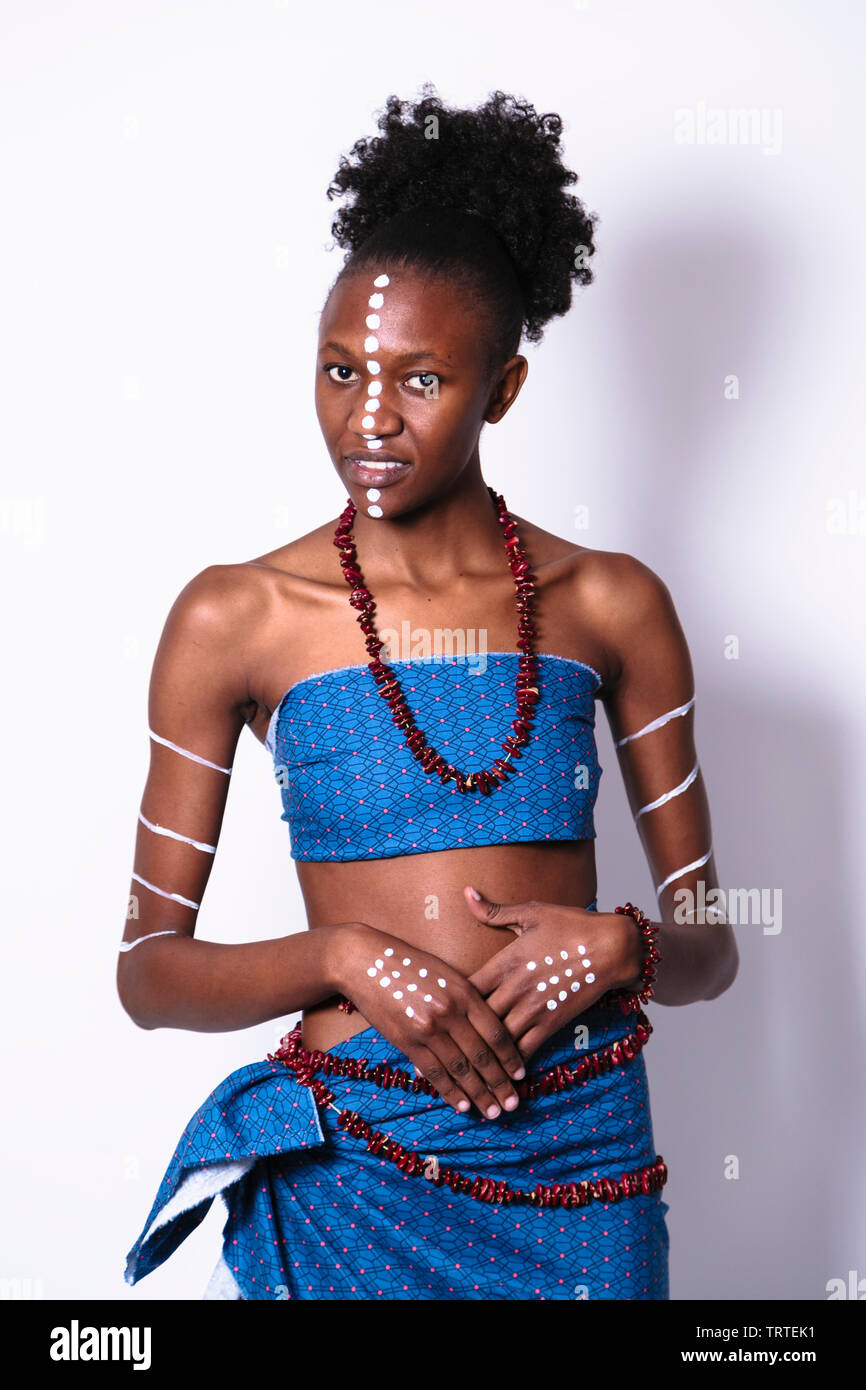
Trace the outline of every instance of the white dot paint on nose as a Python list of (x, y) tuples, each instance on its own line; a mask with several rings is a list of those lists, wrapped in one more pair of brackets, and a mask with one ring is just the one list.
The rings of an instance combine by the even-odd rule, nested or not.
[(371, 487), (366, 490), (366, 496), (369, 501), (374, 502), (378, 501), (381, 495), (379, 488)]
[(373, 416), (367, 415), (362, 418), (362, 428), (365, 430), (370, 430), (374, 428), (376, 422)]
[(365, 352), (370, 353), (376, 352), (379, 348), (379, 340), (374, 335), (370, 335), (365, 339), (364, 346)]
[(379, 314), (372, 313), (367, 316), (365, 320), (366, 326), (372, 330), (379, 329), (381, 321)]
[(586, 976), (586, 983), (593, 983), (596, 977), (594, 973), (588, 973)]
[(371, 396), (375, 396), (381, 394), (383, 388), (381, 382), (372, 382), (368, 388), (368, 394)]
[(378, 375), (381, 370), (380, 364), (375, 359), (371, 359), (366, 362), (367, 371), (374, 375)]
[(373, 282), (376, 287), (382, 287), (387, 286), (390, 282), (390, 278), (385, 272), (376, 277)]
[(371, 504), (367, 509), (370, 516), (377, 518), (383, 516), (383, 511), (381, 507), (376, 504)]
[(368, 300), (368, 304), (371, 309), (380, 309), (384, 303), (384, 296), (380, 293), (373, 293)]
[(365, 409), (369, 412), (374, 412), (379, 409), (381, 402), (374, 397), (365, 402)]

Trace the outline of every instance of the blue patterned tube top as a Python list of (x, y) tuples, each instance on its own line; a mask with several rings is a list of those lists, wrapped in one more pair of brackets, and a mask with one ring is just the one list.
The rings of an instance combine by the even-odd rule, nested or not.
[[(350, 861), (385, 858), (445, 849), (531, 841), (574, 841), (595, 837), (593, 813), (601, 774), (595, 740), (595, 699), (603, 680), (593, 668), (575, 659), (537, 653), (539, 695), (529, 740), (514, 763), (515, 772), (489, 795), (458, 793), (455, 784), (426, 773), (409, 751), (366, 664), (345, 666), (301, 679), (285, 692), (271, 718), (266, 739), (289, 828), (292, 859), (303, 861)], [(488, 767), (500, 756), (515, 713), (515, 687), (519, 658), (518, 652), (488, 652), (472, 658), (439, 656), (390, 661), (419, 728), (430, 744), (465, 772)]]

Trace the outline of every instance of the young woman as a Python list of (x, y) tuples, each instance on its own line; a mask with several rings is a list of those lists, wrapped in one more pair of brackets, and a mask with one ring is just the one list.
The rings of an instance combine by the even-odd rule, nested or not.
[[(321, 312), (315, 397), (324, 440), (348, 501), (339, 519), (250, 562), (210, 566), (188, 583), (171, 610), (156, 656), (150, 692), (151, 763), (139, 818), (132, 891), (140, 904), (121, 949), (117, 982), (124, 1008), (142, 1028), (239, 1029), (301, 1011), (303, 1018), (271, 1056), (232, 1073), (189, 1122), (126, 1267), (130, 1284), (164, 1261), (221, 1192), (228, 1210), (222, 1253), (205, 1296), (250, 1299), (664, 1299), (669, 1296), (664, 1163), (655, 1148), (642, 1050), (652, 1029), (640, 1006), (651, 996), (670, 1005), (715, 998), (733, 982), (738, 958), (730, 927), (675, 908), (716, 888), (709, 810), (693, 744), (694, 684), (688, 649), (665, 584), (637, 558), (580, 547), (513, 514), (482, 477), (478, 437), (512, 407), (528, 372), (517, 347), (570, 307), (572, 282), (589, 283), (594, 220), (565, 188), (577, 178), (561, 162), (559, 119), (498, 92), (476, 111), (448, 110), (428, 85), (416, 105), (389, 98), (376, 140), (357, 142), (328, 192), (348, 196), (333, 233), (349, 254)], [(194, 939), (197, 915), (218, 841), (235, 748), (245, 724), (271, 754), (311, 930), (230, 947)], [(597, 911), (593, 813), (600, 774), (593, 731), (596, 699), (606, 708), (634, 816), (659, 893), (655, 924), (630, 904)]]

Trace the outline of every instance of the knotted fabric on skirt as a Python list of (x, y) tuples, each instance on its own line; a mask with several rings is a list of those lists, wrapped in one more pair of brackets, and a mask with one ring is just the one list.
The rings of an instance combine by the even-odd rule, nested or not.
[[(334, 1097), (322, 1106), (285, 1060), (261, 1060), (233, 1071), (208, 1097), (186, 1125), (140, 1236), (128, 1255), (125, 1278), (132, 1285), (163, 1262), (202, 1220), (217, 1193), (227, 1206), (222, 1252), (204, 1298), (332, 1300), (474, 1300), (608, 1299), (661, 1300), (669, 1298), (667, 1206), (660, 1190), (667, 1172), (655, 1149), (642, 1044), (634, 1047), (635, 1014), (624, 1014), (616, 1002), (601, 1000), (550, 1038), (529, 1060), (526, 1086), (549, 1073), (555, 1077), (496, 1119), (460, 1114), (437, 1096), (368, 1078), (371, 1068), (386, 1080), (397, 1069), (415, 1077), (410, 1061), (372, 1026), (330, 1049), (331, 1069), (315, 1075)], [(337, 1073), (338, 1059), (366, 1058), (367, 1079)], [(345, 1127), (347, 1109), (368, 1126)], [(473, 1180), (474, 1189), (459, 1190), (459, 1177)], [(536, 1194), (537, 1206), (512, 1194)], [(616, 1064), (604, 1062), (613, 1046)]]

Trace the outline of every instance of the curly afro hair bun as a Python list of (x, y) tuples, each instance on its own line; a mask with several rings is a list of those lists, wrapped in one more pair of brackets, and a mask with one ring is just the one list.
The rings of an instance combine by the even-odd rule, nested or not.
[(339, 278), (374, 263), (408, 267), (432, 274), (448, 274), (473, 288), (493, 315), (495, 354), (514, 355), (523, 336), (538, 343), (548, 322), (571, 308), (573, 280), (585, 286), (593, 279), (587, 260), (594, 253), (593, 230), (597, 219), (565, 188), (577, 182), (577, 175), (562, 164), (560, 144), (562, 121), (557, 114), (539, 115), (531, 104), (497, 90), (479, 108), (466, 110), (444, 107), (432, 83), (425, 83), (415, 104), (391, 95), (379, 117), (379, 137), (359, 139), (341, 161), (327, 192), (329, 199), (345, 197), (348, 203), (336, 215), (331, 228), (336, 244), (350, 252)]

